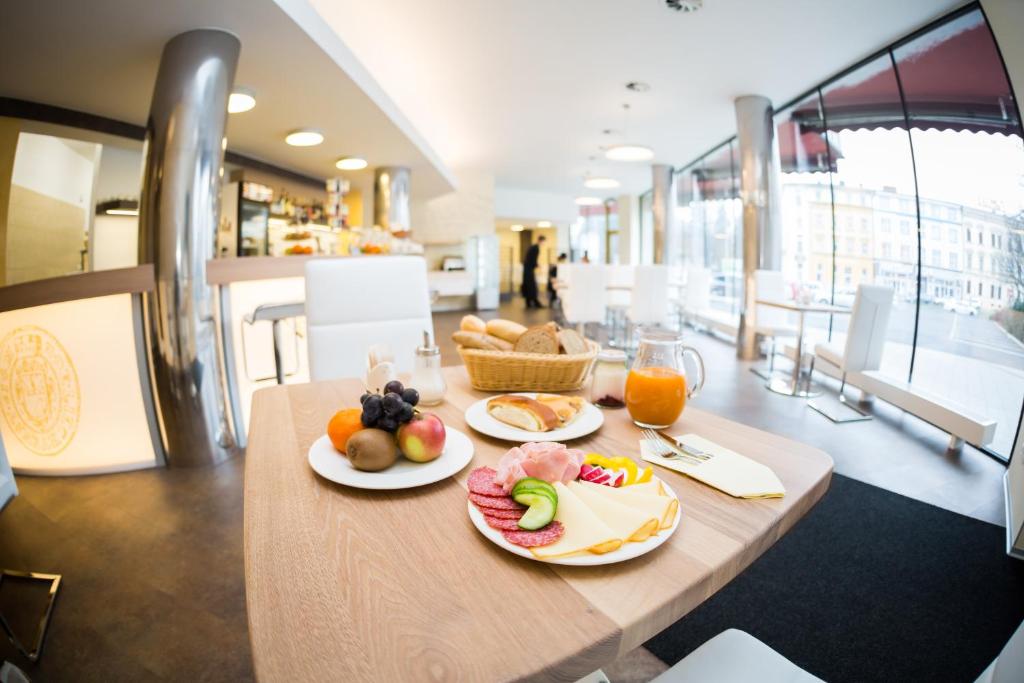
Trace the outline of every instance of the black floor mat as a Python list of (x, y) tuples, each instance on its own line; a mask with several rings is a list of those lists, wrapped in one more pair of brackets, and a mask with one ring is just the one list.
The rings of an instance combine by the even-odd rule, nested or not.
[(1004, 529), (835, 474), (829, 492), (802, 521), (740, 576), (696, 610), (646, 643), (646, 647), (668, 664), (674, 664), (710, 638), (731, 627), (745, 630), (811, 673), (831, 683), (881, 681), (972, 682), (999, 652), (1024, 618), (1024, 562), (1006, 557)]

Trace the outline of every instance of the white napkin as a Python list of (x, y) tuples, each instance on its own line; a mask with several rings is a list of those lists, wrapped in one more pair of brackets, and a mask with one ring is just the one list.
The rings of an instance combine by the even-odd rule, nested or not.
[(644, 460), (682, 473), (735, 497), (744, 498), (771, 498), (784, 496), (785, 488), (775, 473), (770, 468), (695, 434), (687, 434), (673, 437), (677, 442), (710, 454), (711, 458), (698, 464), (674, 458), (666, 458), (656, 454), (653, 443), (647, 440), (640, 440), (641, 456)]

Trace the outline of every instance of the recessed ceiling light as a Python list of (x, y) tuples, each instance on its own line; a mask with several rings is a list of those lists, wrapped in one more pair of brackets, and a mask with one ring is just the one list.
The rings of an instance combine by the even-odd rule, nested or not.
[(538, 221), (536, 224), (538, 228), (549, 228), (553, 225), (551, 221)]
[(510, 226), (510, 230), (514, 232), (520, 232), (524, 230), (524, 226), (521, 224), (514, 224)]
[(336, 167), (341, 170), (360, 170), (366, 168), (368, 164), (365, 159), (358, 157), (341, 157), (336, 163)]
[(620, 182), (614, 178), (604, 177), (590, 177), (585, 179), (584, 186), (590, 189), (612, 189), (620, 187)]
[(302, 147), (320, 145), (324, 139), (323, 133), (313, 129), (301, 129), (292, 132), (287, 135), (285, 139), (286, 143), (292, 146), (298, 146)]
[(631, 162), (640, 161), (647, 161), (653, 159), (654, 155), (653, 149), (647, 146), (627, 144), (611, 146), (605, 150), (605, 157), (610, 160)]
[(229, 96), (228, 109), (228, 113), (240, 113), (248, 111), (254, 108), (256, 103), (255, 97), (253, 92), (247, 88), (241, 87), (236, 87)]
[(602, 204), (603, 202), (601, 198), (590, 196), (580, 196), (575, 199), (575, 203), (580, 206), (594, 206)]

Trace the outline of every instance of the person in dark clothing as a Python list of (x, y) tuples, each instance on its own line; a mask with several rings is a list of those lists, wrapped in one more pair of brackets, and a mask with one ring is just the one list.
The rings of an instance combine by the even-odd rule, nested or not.
[(557, 259), (557, 263), (549, 266), (547, 287), (548, 291), (549, 307), (554, 307), (559, 300), (557, 290), (555, 286), (558, 276), (558, 265), (564, 263), (567, 259), (566, 253), (561, 253)]
[(526, 252), (523, 262), (523, 270), (522, 293), (526, 301), (526, 308), (544, 308), (538, 299), (538, 287), (536, 279), (536, 269), (538, 266), (540, 252), (540, 248), (546, 238), (543, 235), (538, 238), (538, 242), (530, 246)]

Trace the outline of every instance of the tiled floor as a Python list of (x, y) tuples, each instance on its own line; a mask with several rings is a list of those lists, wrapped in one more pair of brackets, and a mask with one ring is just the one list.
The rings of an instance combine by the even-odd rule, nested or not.
[[(18, 478), (22, 494), (0, 516), (0, 567), (61, 573), (65, 576), (42, 661), (32, 667), (0, 639), (0, 660), (11, 658), (37, 681), (105, 681), (138, 680), (243, 681), (253, 678), (245, 614), (242, 542), (242, 458), (212, 468), (156, 470), (81, 478)], [(690, 334), (690, 342), (703, 353), (709, 374), (708, 385), (693, 405), (821, 447), (833, 456), (838, 472), (942, 507), (1002, 524), (1001, 465), (969, 447), (958, 457), (945, 454), (946, 437), (934, 428), (880, 403), (873, 422), (835, 425), (807, 408), (802, 401), (768, 393), (746, 363), (736, 362), (733, 346), (704, 335)], [(608, 669), (616, 683), (645, 682), (665, 667), (640, 648)], [(445, 364), (458, 364), (458, 356), (447, 339), (463, 314), (450, 313), (434, 316)], [(531, 323), (549, 319), (549, 310), (524, 312), (519, 305), (507, 304), (495, 313)]]

